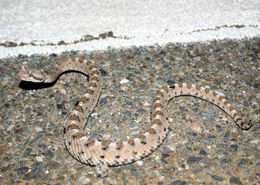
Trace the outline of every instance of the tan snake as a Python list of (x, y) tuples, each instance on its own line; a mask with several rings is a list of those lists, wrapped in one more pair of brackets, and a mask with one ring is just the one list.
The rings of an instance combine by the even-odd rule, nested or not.
[(182, 83), (178, 83), (165, 86), (160, 90), (157, 93), (151, 108), (151, 127), (142, 134), (135, 138), (130, 139), (126, 141), (118, 139), (116, 142), (102, 141), (89, 138), (84, 132), (85, 123), (91, 112), (95, 107), (102, 89), (102, 77), (100, 72), (95, 66), (93, 61), (87, 61), (82, 58), (69, 58), (58, 61), (49, 74), (43, 72), (35, 69), (28, 69), (22, 68), (18, 75), (22, 81), (26, 81), (38, 83), (50, 83), (55, 81), (60, 75), (66, 71), (79, 71), (89, 76), (89, 86), (77, 105), (74, 109), (70, 118), (66, 121), (64, 131), (65, 145), (72, 156), (83, 163), (93, 166), (97, 166), (97, 172), (99, 176), (107, 176), (107, 166), (115, 166), (127, 164), (141, 159), (147, 156), (157, 149), (167, 136), (168, 132), (168, 117), (165, 109), (168, 102), (175, 97), (186, 95), (198, 97), (208, 101), (216, 105), (226, 112), (235, 122), (241, 129), (249, 129), (251, 126), (251, 122), (241, 118), (231, 104), (222, 96), (208, 88), (197, 85)]

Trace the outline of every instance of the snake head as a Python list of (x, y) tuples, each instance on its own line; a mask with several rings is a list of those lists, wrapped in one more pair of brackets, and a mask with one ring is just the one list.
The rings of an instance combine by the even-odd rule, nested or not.
[(45, 75), (42, 71), (35, 69), (28, 69), (23, 66), (22, 67), (19, 73), (18, 72), (18, 77), (23, 81), (38, 83), (44, 82), (46, 80), (46, 76)]

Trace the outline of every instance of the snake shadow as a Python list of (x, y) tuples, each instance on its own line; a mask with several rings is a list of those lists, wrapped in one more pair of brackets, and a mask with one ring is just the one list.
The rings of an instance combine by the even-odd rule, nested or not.
[(22, 81), (20, 82), (18, 87), (24, 90), (36, 90), (48, 88), (53, 86), (56, 82), (57, 81), (50, 83), (38, 83), (32, 82)]

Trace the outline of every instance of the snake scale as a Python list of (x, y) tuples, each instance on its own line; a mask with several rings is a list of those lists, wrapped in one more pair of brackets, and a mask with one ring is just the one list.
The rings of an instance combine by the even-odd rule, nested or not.
[(75, 107), (69, 119), (66, 121), (64, 131), (64, 140), (67, 149), (72, 156), (81, 162), (93, 166), (97, 166), (97, 173), (101, 176), (106, 176), (106, 168), (109, 166), (117, 166), (127, 164), (141, 159), (147, 156), (157, 149), (161, 143), (165, 140), (169, 130), (166, 106), (169, 101), (175, 97), (185, 95), (197, 97), (210, 102), (221, 108), (223, 110), (232, 118), (239, 127), (246, 130), (251, 127), (251, 121), (248, 121), (239, 116), (237, 112), (231, 104), (222, 96), (208, 88), (197, 85), (182, 83), (178, 83), (165, 86), (157, 92), (151, 108), (151, 127), (147, 129), (144, 133), (128, 140), (122, 140), (118, 139), (116, 142), (102, 141), (90, 138), (89, 136), (84, 133), (84, 127), (87, 119), (92, 111), (95, 107), (99, 98), (102, 88), (102, 75), (95, 65), (93, 61), (88, 61), (81, 58), (67, 58), (57, 62), (51, 71), (47, 74), (39, 70), (22, 68), (18, 75), (22, 81), (27, 81), (37, 83), (52, 83), (63, 73), (67, 71), (76, 71), (81, 72), (89, 77), (89, 85), (79, 102)]

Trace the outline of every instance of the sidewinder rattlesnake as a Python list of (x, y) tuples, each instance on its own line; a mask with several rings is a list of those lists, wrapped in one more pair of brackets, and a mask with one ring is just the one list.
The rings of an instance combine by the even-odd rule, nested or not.
[(135, 138), (130, 139), (126, 141), (118, 139), (116, 142), (102, 141), (89, 138), (84, 132), (85, 123), (91, 112), (95, 107), (100, 95), (102, 88), (102, 77), (100, 72), (95, 66), (93, 61), (87, 61), (82, 58), (69, 58), (58, 61), (49, 74), (43, 72), (35, 69), (28, 69), (22, 68), (18, 75), (22, 81), (26, 81), (38, 83), (53, 83), (60, 75), (66, 71), (78, 71), (83, 73), (89, 77), (89, 86), (77, 105), (74, 109), (70, 118), (66, 121), (64, 131), (64, 138), (65, 144), (70, 154), (75, 158), (81, 162), (93, 166), (97, 166), (96, 170), (99, 176), (107, 176), (107, 166), (115, 166), (128, 164), (141, 159), (147, 156), (157, 149), (165, 139), (168, 133), (168, 121), (167, 113), (165, 109), (168, 102), (175, 97), (186, 95), (197, 97), (210, 102), (216, 105), (226, 112), (235, 122), (239, 127), (248, 130), (251, 126), (251, 121), (241, 118), (231, 104), (222, 96), (208, 88), (197, 85), (182, 83), (178, 83), (165, 86), (162, 89), (158, 91), (151, 107), (151, 127), (147, 129), (144, 133)]

